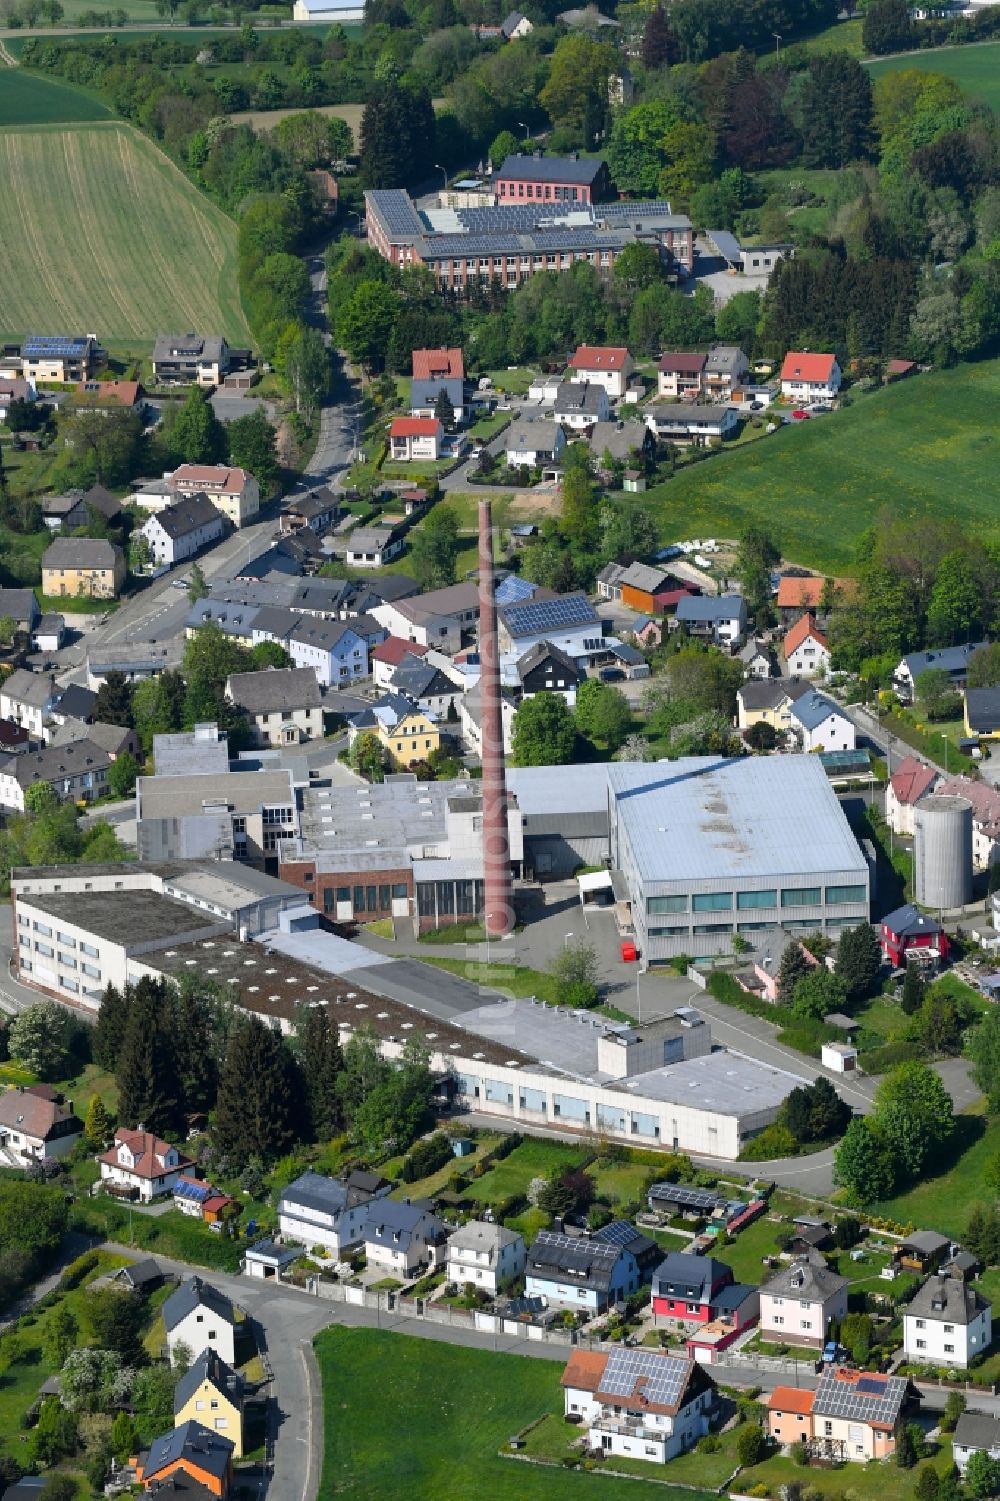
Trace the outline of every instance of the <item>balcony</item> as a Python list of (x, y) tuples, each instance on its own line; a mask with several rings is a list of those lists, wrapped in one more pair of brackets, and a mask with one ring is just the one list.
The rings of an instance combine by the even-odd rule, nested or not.
[(661, 1431), (646, 1429), (641, 1419), (607, 1418), (602, 1416), (595, 1421), (592, 1426), (598, 1433), (635, 1438), (647, 1443), (663, 1446), (668, 1436)]

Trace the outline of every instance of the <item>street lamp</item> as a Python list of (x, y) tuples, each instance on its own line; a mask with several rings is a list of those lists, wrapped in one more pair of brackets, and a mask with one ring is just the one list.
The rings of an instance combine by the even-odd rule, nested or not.
[(780, 61), (780, 45), (783, 37), (777, 33), (772, 33), (776, 41), (776, 56)]
[(524, 133), (523, 138), (526, 142), (530, 137), (530, 132), (526, 123), (524, 122), (517, 122)]
[(357, 222), (357, 226), (355, 234), (355, 238), (360, 238), (361, 215), (359, 211), (350, 210), (349, 212), (350, 216), (355, 218)]
[(440, 163), (435, 163), (434, 165), (436, 169), (442, 171), (443, 179), (443, 191), (447, 190), (448, 177), (447, 170)]
[(571, 930), (564, 935), (564, 951), (568, 946), (569, 940), (575, 936)]

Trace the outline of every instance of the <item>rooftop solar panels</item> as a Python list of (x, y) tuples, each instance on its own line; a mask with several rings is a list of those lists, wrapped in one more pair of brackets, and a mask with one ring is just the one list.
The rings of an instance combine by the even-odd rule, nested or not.
[(595, 1233), (594, 1239), (613, 1245), (626, 1248), (639, 1238), (640, 1234), (633, 1225), (626, 1221), (617, 1220), (606, 1225)]
[(637, 1349), (612, 1350), (600, 1382), (600, 1394), (626, 1398), (633, 1396), (641, 1397), (643, 1403), (668, 1408), (677, 1408), (690, 1372), (689, 1361), (675, 1357)]
[(582, 594), (541, 601), (535, 600), (507, 607), (503, 611), (504, 622), (511, 635), (527, 635), (596, 621), (595, 612), (586, 597)]
[(828, 1371), (822, 1378), (817, 1389), (813, 1411), (818, 1416), (845, 1419), (849, 1421), (865, 1422), (889, 1428), (894, 1426), (905, 1398), (908, 1384), (904, 1377), (862, 1377), (857, 1381), (845, 1380), (834, 1371)]
[(87, 353), (91, 344), (91, 339), (84, 337), (48, 336), (30, 336), (23, 341), (22, 354), (28, 358), (45, 357), (78, 357)]
[(653, 1184), (649, 1191), (650, 1200), (657, 1199), (677, 1205), (687, 1209), (713, 1211), (723, 1202), (718, 1195), (712, 1191), (667, 1183)]
[(425, 226), (407, 193), (400, 189), (382, 189), (366, 192), (366, 201), (369, 207), (391, 237), (419, 236), (425, 232)]

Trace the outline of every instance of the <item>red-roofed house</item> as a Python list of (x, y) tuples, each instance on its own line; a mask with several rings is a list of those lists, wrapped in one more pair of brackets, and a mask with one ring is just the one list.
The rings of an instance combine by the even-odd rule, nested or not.
[(808, 613), (799, 617), (784, 638), (782, 647), (790, 677), (813, 677), (824, 674), (829, 670), (831, 658), (827, 637), (818, 630), (814, 617)]
[(463, 351), (459, 348), (416, 349), (412, 351), (412, 375), (414, 379), (422, 380), (464, 379), (464, 364)]
[(604, 347), (580, 345), (569, 362), (570, 380), (577, 383), (590, 383), (603, 386), (610, 400), (624, 398), (628, 382), (634, 368), (634, 363), (628, 349), (623, 347)]
[(926, 766), (913, 756), (908, 755), (898, 766), (890, 778), (886, 794), (886, 815), (894, 834), (912, 837), (914, 833), (913, 808), (917, 802), (932, 791), (938, 779), (938, 773), (932, 767)]
[(959, 797), (966, 799), (972, 804), (973, 835), (973, 868), (985, 870), (993, 863), (1000, 848), (1000, 791), (985, 781), (975, 781), (968, 777), (960, 776), (943, 782), (935, 788), (935, 795)]
[[(802, 577), (781, 575), (776, 601), (781, 617), (782, 624), (787, 627), (797, 619), (803, 611), (820, 612), (826, 579), (817, 575)], [(853, 580), (834, 577), (831, 581), (835, 589), (845, 595), (851, 594), (855, 587)]]
[(609, 1454), (665, 1463), (691, 1447), (707, 1432), (716, 1397), (715, 1382), (700, 1363), (661, 1351), (617, 1348), (606, 1354), (579, 1350), (572, 1353), (561, 1378), (566, 1418), (575, 1418), (587, 1428), (590, 1448)]
[(668, 352), (662, 355), (658, 365), (658, 397), (696, 400), (703, 394), (703, 374), (707, 357), (704, 353)]
[(423, 657), (429, 649), (427, 645), (395, 636), (390, 636), (370, 652), (374, 685), (381, 688), (388, 688), (391, 684), (397, 668), (408, 655), (417, 658)]
[(830, 401), (835, 397), (840, 388), (842, 374), (835, 355), (829, 354), (802, 352), (790, 352), (786, 355), (781, 372), (781, 395), (796, 402)]
[(438, 460), (444, 435), (443, 426), (436, 417), (399, 417), (392, 422), (389, 433), (391, 457), (395, 461)]
[(115, 1134), (114, 1147), (98, 1157), (102, 1181), (116, 1187), (134, 1191), (135, 1197), (144, 1202), (171, 1193), (178, 1179), (195, 1166), (194, 1161), (185, 1157), (171, 1144), (142, 1129), (118, 1129)]

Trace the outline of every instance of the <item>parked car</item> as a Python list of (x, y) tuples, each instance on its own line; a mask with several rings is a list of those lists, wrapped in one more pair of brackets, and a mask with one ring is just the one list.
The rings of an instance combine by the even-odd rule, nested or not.
[(601, 681), (610, 683), (624, 681), (626, 676), (625, 672), (621, 668), (609, 667), (600, 670), (600, 677)]
[(811, 413), (804, 409), (796, 409), (792, 411), (792, 418), (797, 421), (808, 420), (810, 419)]
[(186, 589), (189, 587), (190, 581), (189, 577), (185, 576), (173, 580), (172, 586), (176, 589)]

